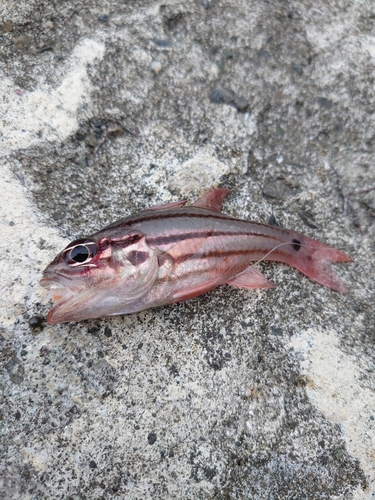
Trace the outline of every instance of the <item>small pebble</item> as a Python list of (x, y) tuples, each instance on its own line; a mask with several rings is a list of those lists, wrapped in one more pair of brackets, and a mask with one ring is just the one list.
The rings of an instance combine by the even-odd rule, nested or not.
[(121, 15), (119, 15), (112, 18), (111, 21), (114, 25), (120, 27), (125, 25), (127, 20), (126, 21), (126, 17)]
[(77, 132), (76, 135), (76, 139), (79, 141), (83, 141), (86, 137), (86, 135), (80, 132)]
[(50, 20), (45, 23), (45, 28), (51, 30), (54, 28), (54, 23)]
[(24, 369), (21, 362), (17, 357), (18, 356), (13, 356), (5, 365), (5, 369), (7, 370), (10, 380), (15, 384), (19, 385), (23, 382), (24, 376)]
[(107, 326), (105, 329), (104, 334), (105, 336), (109, 338), (110, 337), (112, 336), (112, 332), (111, 328)]
[(151, 62), (151, 70), (156, 74), (157, 74), (161, 71), (162, 67), (161, 61), (155, 60)]
[(280, 126), (282, 125), (278, 124), (276, 126), (276, 130), (278, 134), (282, 137), (285, 135), (285, 130)]
[(24, 443), (24, 434), (22, 433), (17, 435), (12, 439), (12, 440), (14, 444), (16, 444), (18, 446)]
[(100, 330), (101, 329), (97, 326), (94, 326), (88, 329), (88, 333), (94, 335), (98, 335)]
[(269, 218), (268, 223), (269, 225), (279, 227), (279, 225), (274, 215), (272, 213), (271, 216)]
[(155, 38), (151, 39), (154, 44), (158, 46), (163, 48), (167, 48), (171, 47), (171, 43), (167, 40), (163, 39), (162, 39)]
[(61, 209), (52, 214), (52, 218), (56, 221), (60, 221), (66, 217), (66, 211), (63, 209)]
[(83, 167), (87, 167), (88, 165), (88, 160), (86, 155), (84, 155), (77, 158), (76, 163), (82, 166)]
[(103, 15), (105, 14), (98, 16), (98, 21), (105, 23), (107, 23), (109, 18), (108, 19), (108, 15)]
[(157, 438), (156, 434), (152, 432), (151, 431), (148, 435), (148, 442), (151, 446), (152, 445), (156, 442)]
[(363, 196), (361, 201), (365, 203), (369, 208), (374, 209), (375, 209), (375, 196), (373, 192), (369, 192)]
[(201, 4), (204, 9), (206, 10), (210, 7), (211, 3), (211, 0), (201, 0)]
[(102, 129), (103, 129), (103, 126), (105, 130), (105, 125), (99, 121), (96, 120), (92, 122), (92, 124), (95, 128)]
[(309, 211), (303, 210), (299, 212), (301, 218), (306, 225), (314, 229), (317, 229), (318, 226), (315, 224), (315, 220), (313, 214), (312, 215)]
[(93, 460), (91, 460), (89, 464), (89, 467), (92, 469), (96, 469), (97, 467), (97, 465), (95, 461)]
[(344, 456), (344, 452), (341, 448), (337, 448), (334, 453), (334, 457), (335, 459), (340, 461), (341, 460), (342, 460)]
[(13, 29), (13, 23), (11, 21), (7, 21), (3, 23), (2, 28), (3, 33), (8, 33), (12, 31)]
[(280, 189), (279, 183), (275, 182), (268, 182), (264, 187), (262, 191), (264, 195), (270, 198), (282, 198), (282, 192), (281, 194), (279, 187)]
[(41, 326), (43, 322), (43, 318), (40, 316), (35, 315), (35, 316), (30, 317), (28, 321), (29, 325), (32, 329), (35, 329)]
[(42, 46), (42, 48), (38, 51), (39, 53), (48, 52), (53, 52), (53, 47), (49, 46)]
[(328, 99), (323, 97), (319, 97), (317, 100), (317, 103), (323, 108), (328, 110), (332, 108), (333, 104), (333, 102), (332, 101)]
[(225, 49), (223, 53), (223, 57), (228, 60), (232, 60), (233, 58), (233, 50), (229, 49)]
[(261, 49), (261, 50), (258, 51), (257, 54), (259, 58), (262, 58), (266, 60), (270, 58), (271, 56), (271, 54), (266, 50)]
[(237, 96), (234, 92), (227, 88), (221, 86), (214, 88), (211, 92), (209, 97), (211, 102), (221, 104), (226, 104), (233, 105), (238, 111), (242, 112), (246, 111), (248, 106), (248, 102), (244, 98)]
[(97, 138), (94, 132), (92, 132), (86, 137), (85, 142), (86, 146), (95, 147), (97, 144)]
[(297, 180), (292, 177), (286, 176), (284, 179), (286, 184), (292, 188), (297, 188), (301, 185), (300, 184)]

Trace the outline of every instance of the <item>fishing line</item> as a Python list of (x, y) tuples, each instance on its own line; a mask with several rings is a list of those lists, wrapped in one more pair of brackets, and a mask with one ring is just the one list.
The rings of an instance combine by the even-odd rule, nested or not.
[[(293, 245), (293, 242), (286, 242), (278, 245), (273, 248), (260, 259), (250, 266), (248, 267), (253, 267), (260, 263), (264, 260), (275, 250), (283, 246), (288, 245)], [(298, 242), (298, 246), (301, 248), (306, 248), (319, 250), (319, 247), (315, 246), (307, 245), (299, 243)]]

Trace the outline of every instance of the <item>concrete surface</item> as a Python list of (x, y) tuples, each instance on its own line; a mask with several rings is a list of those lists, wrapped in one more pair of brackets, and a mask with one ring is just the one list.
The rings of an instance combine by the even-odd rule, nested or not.
[[(88, 0), (53, 2), (3, 0), (0, 5), (0, 128), (1, 323), (0, 496), (7, 499), (149, 499), (358, 499), (375, 498), (375, 388), (374, 233), (375, 200), (374, 137), (375, 4), (371, 1), (225, 1), (217, 0), (134, 2)], [(150, 205), (189, 196), (191, 200), (216, 185), (233, 189), (225, 204), (226, 213), (293, 228), (347, 251), (356, 262), (335, 267), (352, 292), (345, 296), (330, 291), (281, 264), (258, 266), (279, 288), (254, 292), (224, 287), (187, 302), (123, 317), (55, 326), (29, 326), (31, 316), (45, 317), (50, 305), (38, 282), (44, 267), (69, 240), (91, 232), (118, 218)]]

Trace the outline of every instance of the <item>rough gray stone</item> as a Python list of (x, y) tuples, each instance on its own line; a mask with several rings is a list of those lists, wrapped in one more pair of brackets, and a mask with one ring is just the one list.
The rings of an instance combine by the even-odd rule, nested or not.
[[(0, 339), (1, 398), (0, 497), (9, 499), (92, 498), (161, 499), (372, 498), (375, 493), (374, 430), (374, 202), (374, 84), (375, 46), (374, 3), (343, 0), (249, 2), (245, 0), (127, 2), (91, 0), (48, 2), (2, 0), (0, 7), (0, 224), (1, 230), (0, 283), (2, 288)], [(117, 318), (52, 326), (43, 323), (33, 330), (28, 323), (31, 316), (45, 316), (50, 306), (38, 283), (43, 269), (69, 240), (89, 233), (116, 219), (151, 205), (187, 197), (191, 199), (218, 185), (232, 189), (224, 211), (239, 217), (288, 226), (347, 251), (355, 262), (336, 268), (352, 292), (344, 296), (324, 288), (281, 264), (259, 264), (261, 269), (279, 288), (252, 292), (225, 287), (184, 303)], [(214, 88), (230, 89), (248, 105), (242, 109), (209, 100)], [(264, 191), (273, 181), (277, 197)], [(161, 71), (151, 70), (158, 60)]]

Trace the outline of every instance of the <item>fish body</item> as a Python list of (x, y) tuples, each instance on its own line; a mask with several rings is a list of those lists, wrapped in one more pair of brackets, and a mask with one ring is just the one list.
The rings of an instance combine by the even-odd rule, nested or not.
[(293, 266), (312, 279), (334, 290), (345, 293), (348, 289), (331, 269), (331, 262), (351, 262), (351, 258), (338, 250), (295, 231), (234, 218), (220, 212), (222, 203), (229, 190), (219, 188), (211, 191), (190, 206), (185, 206), (185, 200), (154, 207), (122, 219), (87, 237), (70, 243), (45, 270), (41, 284), (49, 290), (55, 304), (46, 319), (50, 324), (126, 314), (191, 298), (224, 284), (245, 288), (274, 288), (267, 278), (253, 267), (251, 263), (260, 260), (278, 261)]

